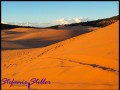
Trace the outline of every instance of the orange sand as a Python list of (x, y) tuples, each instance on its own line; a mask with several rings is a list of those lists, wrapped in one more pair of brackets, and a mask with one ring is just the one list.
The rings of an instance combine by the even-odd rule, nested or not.
[(58, 30), (54, 29), (43, 29), (27, 28), (19, 28), (4, 30), (2, 30), (2, 50), (7, 50), (22, 49), (43, 47), (48, 46), (55, 43), (60, 42), (60, 41), (68, 39), (81, 34), (89, 31), (99, 29), (95, 27), (85, 26), (72, 26), (74, 27), (69, 27), (62, 29)]
[[(46, 47), (40, 48), (25, 49), (17, 50), (6, 50), (2, 51), (2, 78), (8, 78), (12, 79), (13, 78), (16, 80), (29, 80), (34, 77), (39, 79), (44, 78), (53, 82), (49, 85), (31, 85), (31, 88), (44, 89), (109, 89), (118, 89), (118, 77), (119, 79), (118, 70), (119, 72), (118, 66), (119, 68), (118, 61), (118, 38), (119, 22), (117, 22), (113, 24), (95, 31), (78, 36)], [(14, 86), (10, 88), (13, 89), (25, 89), (27, 90), (27, 86)], [(9, 85), (2, 85), (2, 89), (10, 89)], [(12, 38), (13, 40), (17, 39), (21, 39), (28, 38), (23, 36), (23, 37), (16, 38)], [(28, 34), (29, 38), (30, 34)]]

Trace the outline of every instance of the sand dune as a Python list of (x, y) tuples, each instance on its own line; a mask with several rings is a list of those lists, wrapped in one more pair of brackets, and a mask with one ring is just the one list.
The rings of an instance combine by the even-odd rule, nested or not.
[[(119, 73), (118, 64), (118, 38), (119, 22), (117, 22), (113, 24), (103, 28), (81, 35), (72, 38), (46, 47), (40, 48), (25, 49), (17, 50), (6, 50), (2, 51), (2, 78), (6, 77), (7, 78), (13, 78), (17, 80), (29, 80), (34, 77), (37, 78), (46, 78), (46, 79), (51, 81), (51, 85), (42, 85), (34, 84), (36, 85), (31, 85), (31, 88), (48, 89), (101, 89), (118, 89), (118, 71)], [(11, 40), (19, 39), (24, 39), (24, 38), (28, 39), (33, 36), (35, 32), (34, 31), (31, 37), (31, 33), (27, 36), (16, 37), (15, 35), (11, 36)], [(19, 88), (26, 89), (27, 89), (27, 86), (13, 86), (11, 89)], [(7, 89), (11, 87), (8, 86), (10, 85), (3, 85), (2, 88)], [(64, 34), (65, 32), (65, 31), (59, 31), (59, 34)], [(50, 36), (51, 34), (47, 36), (52, 38), (49, 39), (55, 39), (55, 35), (54, 38)], [(3, 39), (5, 38), (8, 36), (4, 36)], [(54, 35), (52, 31), (51, 30), (52, 35)], [(68, 31), (67, 30), (66, 33), (68, 33)], [(58, 34), (56, 37), (59, 36)]]
[(43, 29), (27, 28), (19, 28), (4, 30), (2, 32), (2, 50), (7, 50), (22, 49), (30, 48), (43, 47), (56, 43), (63, 40), (68, 39), (75, 36), (88, 32), (92, 30), (95, 30), (99, 28), (84, 26), (79, 26), (71, 28), (70, 27), (66, 29), (67, 28), (58, 30), (52, 29)]

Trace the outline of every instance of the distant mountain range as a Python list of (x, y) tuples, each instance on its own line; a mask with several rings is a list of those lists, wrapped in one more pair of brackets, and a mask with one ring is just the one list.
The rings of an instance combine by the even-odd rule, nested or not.
[[(80, 25), (84, 26), (88, 26), (99, 27), (104, 27), (113, 23), (117, 21), (118, 19), (119, 21), (119, 15), (116, 16), (115, 16), (108, 18), (102, 19), (91, 21), (83, 22), (70, 24), (62, 25), (58, 25), (47, 27), (44, 28), (52, 28), (56, 29), (61, 27), (74, 26)], [(20, 28), (37, 28), (39, 27), (26, 26), (13, 25), (5, 24), (1, 23), (1, 29), (3, 30), (7, 29)], [(41, 28), (39, 28), (39, 29), (40, 29)]]
[(117, 21), (118, 19), (119, 21), (119, 15), (116, 16), (115, 16), (108, 18), (102, 19), (91, 21), (84, 22), (71, 24), (63, 25), (59, 25), (48, 27), (49, 28), (57, 28), (61, 27), (74, 26), (80, 25), (84, 26), (88, 26), (99, 27), (104, 27), (113, 23)]
[(26, 26), (13, 25), (5, 24), (1, 23), (1, 30), (9, 29), (20, 28), (38, 28), (38, 27)]

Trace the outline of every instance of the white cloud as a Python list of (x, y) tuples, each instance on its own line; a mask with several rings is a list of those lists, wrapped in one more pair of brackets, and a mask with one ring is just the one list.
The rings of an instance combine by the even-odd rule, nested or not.
[(78, 23), (82, 22), (83, 18), (78, 18), (66, 19), (62, 18), (62, 19), (55, 20), (55, 21), (57, 24), (61, 24), (61, 25), (74, 23)]
[(55, 21), (59, 24), (68, 24), (68, 21), (64, 19), (59, 19)]
[(0, 22), (3, 24), (8, 24), (6, 22), (2, 21)]
[(80, 23), (81, 21), (81, 19), (77, 18), (74, 19), (76, 23)]

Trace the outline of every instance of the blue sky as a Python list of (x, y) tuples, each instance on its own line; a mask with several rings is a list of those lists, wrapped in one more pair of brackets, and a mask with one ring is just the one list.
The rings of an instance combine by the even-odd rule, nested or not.
[(116, 1), (98, 1), (100, 2), (96, 1), (97, 2), (90, 1), (92, 2), (87, 1), (83, 2), (83, 1), (49, 1), (25, 1), (27, 2), (19, 1), (2, 1), (2, 21), (5, 22), (15, 22), (17, 23), (32, 22), (30, 23), (34, 22), (43, 24), (47, 24), (45, 25), (55, 22), (53, 21), (61, 19), (64, 20), (76, 18), (86, 18), (90, 20), (101, 19), (101, 18), (105, 18), (113, 16), (118, 15), (119, 3)]

